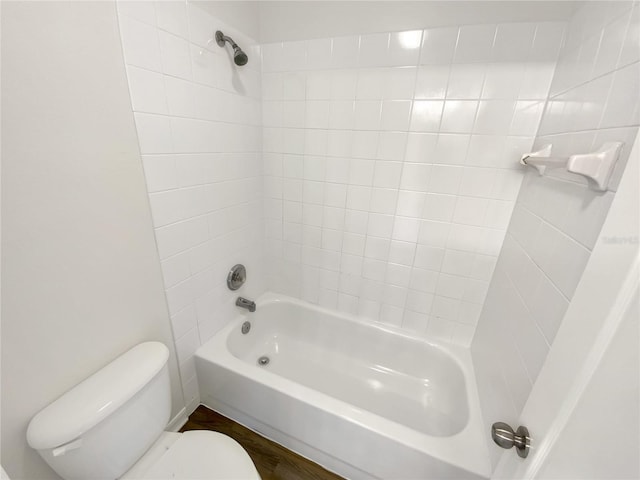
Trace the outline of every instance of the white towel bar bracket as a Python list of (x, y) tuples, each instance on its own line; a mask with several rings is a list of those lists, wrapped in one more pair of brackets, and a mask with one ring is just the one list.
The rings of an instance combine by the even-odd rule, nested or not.
[(602, 145), (597, 151), (585, 154), (577, 154), (567, 157), (550, 157), (552, 145), (548, 144), (536, 152), (532, 152), (522, 156), (520, 163), (523, 165), (531, 166), (537, 169), (539, 174), (543, 175), (547, 169), (562, 168), (569, 172), (583, 176), (588, 180), (590, 186), (594, 189), (600, 191), (606, 191), (612, 174), (623, 144), (622, 142), (609, 142)]

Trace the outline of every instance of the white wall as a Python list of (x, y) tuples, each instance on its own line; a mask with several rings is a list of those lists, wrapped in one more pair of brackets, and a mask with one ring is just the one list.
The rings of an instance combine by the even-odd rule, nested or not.
[[(264, 43), (332, 37), (359, 34), (409, 30), (470, 24), (522, 22), (565, 21), (579, 2), (567, 1), (401, 1), (260, 1), (260, 41)], [(201, 2), (210, 4), (212, 9), (218, 2)]]
[(467, 0), (447, 1), (394, 0), (390, 1), (318, 1), (312, 0), (294, 1), (245, 1), (189, 0), (194, 4), (233, 27), (242, 31), (262, 43), (313, 39), (360, 34), (419, 29), (460, 25), (524, 22), (565, 21), (583, 1), (511, 1), (507, 0), (487, 1)]
[[(573, 479), (635, 479), (640, 478), (640, 464), (637, 459), (640, 448), (640, 392), (639, 323), (640, 315), (638, 290), (619, 328), (588, 385), (555, 443), (555, 448), (551, 451), (536, 478)], [(622, 435), (626, 441), (620, 441)], [(575, 448), (578, 443), (582, 448)]]
[(531, 147), (548, 92), (563, 34), (564, 23), (545, 22), (453, 27), (269, 44), (263, 45), (263, 115), (268, 272), (271, 289), (372, 320), (396, 325), (417, 334), (468, 345), (474, 332), (523, 174), (517, 161)]
[(12, 479), (58, 478), (26, 443), (26, 427), (32, 416), (70, 388), (137, 343), (157, 339), (169, 345), (174, 414), (184, 407), (175, 353), (156, 250), (133, 118), (129, 105), (126, 80), (114, 3), (104, 2), (2, 2), (2, 195), (2, 412), (2, 464)]
[(259, 4), (264, 3), (262, 0), (257, 1), (237, 0), (218, 1), (216, 0), (186, 0), (190, 3), (202, 9), (215, 18), (237, 31), (243, 32), (247, 36), (256, 40), (260, 41), (260, 26)]
[[(538, 376), (576, 289), (607, 214), (638, 131), (640, 86), (640, 23), (637, 4), (618, 2), (608, 4), (588, 3), (572, 17), (534, 148), (552, 143), (554, 155), (567, 155), (595, 150), (608, 141), (623, 141), (625, 145), (609, 192), (601, 193), (589, 189), (581, 177), (555, 171), (541, 177), (531, 168), (523, 183), (472, 346), (486, 428), (494, 421), (516, 421)], [(501, 453), (492, 448), (494, 461)]]
[[(260, 54), (255, 41), (191, 4), (183, 2), (123, 2), (118, 3), (120, 27), (133, 108), (143, 160), (157, 243), (180, 366), (188, 414), (198, 406), (199, 398), (193, 358), (194, 351), (237, 314), (235, 300), (239, 295), (254, 298), (264, 291), (262, 255), (264, 232), (262, 190)], [(249, 55), (248, 65), (236, 67), (230, 54), (231, 47), (221, 48), (211, 39), (218, 28), (232, 37)], [(248, 272), (247, 284), (236, 292), (228, 290), (225, 282), (228, 271), (236, 263), (244, 263)]]

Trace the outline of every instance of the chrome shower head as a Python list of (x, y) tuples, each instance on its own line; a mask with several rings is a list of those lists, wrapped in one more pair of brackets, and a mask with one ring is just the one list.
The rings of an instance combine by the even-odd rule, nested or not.
[(236, 65), (241, 66), (245, 65), (248, 61), (248, 56), (236, 45), (232, 48), (234, 48), (234, 61)]
[(248, 57), (240, 47), (234, 42), (232, 38), (225, 35), (220, 31), (216, 31), (215, 36), (216, 43), (221, 47), (224, 47), (226, 42), (229, 42), (232, 47), (234, 51), (234, 63), (239, 66), (245, 65), (248, 61)]

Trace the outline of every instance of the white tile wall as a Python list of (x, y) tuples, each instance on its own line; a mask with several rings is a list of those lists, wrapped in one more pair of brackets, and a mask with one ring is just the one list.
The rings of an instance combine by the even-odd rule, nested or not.
[[(603, 193), (590, 190), (581, 178), (553, 171), (542, 177), (532, 170), (526, 174), (507, 232), (472, 346), (484, 418), (487, 426), (497, 419), (516, 422), (547, 355), (582, 274), (606, 216), (638, 130), (640, 87), (640, 25), (637, 2), (587, 2), (570, 20), (567, 35), (533, 149), (552, 142), (554, 154), (568, 155), (597, 149), (604, 141), (624, 141), (625, 145), (610, 192)], [(497, 461), (500, 449), (493, 449), (492, 461)]]
[[(199, 345), (207, 340), (234, 315), (234, 302), (238, 294), (254, 298), (264, 290), (263, 259), (264, 218), (262, 207), (263, 171), (261, 153), (261, 57), (256, 42), (186, 2), (123, 2), (118, 3), (121, 34), (132, 102), (147, 183), (159, 254), (161, 259), (167, 297), (181, 370), (183, 389), (189, 412), (195, 409), (199, 401), (193, 354)], [(227, 51), (210, 42), (217, 28), (234, 37), (249, 56), (249, 63), (241, 68), (236, 67)], [(227, 272), (234, 263), (244, 263), (248, 271), (248, 283), (237, 292), (228, 291), (225, 283)]]
[(523, 175), (517, 164), (520, 154), (532, 146), (552, 78), (563, 35), (563, 23), (529, 23), (454, 27), (291, 42), (263, 45), (263, 131), (267, 270), (270, 288), (318, 304), (399, 326), (414, 333), (469, 345), (471, 341)]

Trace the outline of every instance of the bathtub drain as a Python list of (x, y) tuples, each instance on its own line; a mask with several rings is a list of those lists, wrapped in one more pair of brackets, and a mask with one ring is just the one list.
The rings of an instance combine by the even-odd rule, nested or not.
[(268, 356), (261, 356), (260, 358), (259, 356), (257, 363), (261, 366), (266, 366), (268, 363), (269, 365), (270, 360)]

